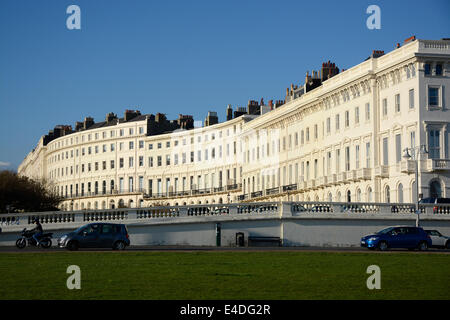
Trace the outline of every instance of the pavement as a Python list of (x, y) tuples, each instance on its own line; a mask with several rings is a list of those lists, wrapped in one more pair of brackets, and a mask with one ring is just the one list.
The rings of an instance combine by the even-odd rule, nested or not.
[[(364, 253), (383, 254), (391, 252), (399, 253), (401, 252), (423, 254), (450, 254), (450, 249), (445, 249), (431, 248), (423, 252), (415, 250), (416, 251), (410, 251), (406, 249), (391, 249), (385, 252), (376, 251), (358, 247), (285, 247), (221, 247), (199, 246), (164, 246), (131, 246), (126, 248), (122, 253), (131, 252), (259, 252), (264, 251), (277, 252), (337, 252), (360, 253)], [(70, 252), (65, 249), (56, 247), (55, 246), (47, 249), (32, 247), (27, 247), (23, 249), (19, 249), (14, 246), (0, 246), (0, 253), (19, 253), (58, 252)], [(78, 249), (84, 252), (118, 252), (107, 248), (92, 248), (84, 249)]]

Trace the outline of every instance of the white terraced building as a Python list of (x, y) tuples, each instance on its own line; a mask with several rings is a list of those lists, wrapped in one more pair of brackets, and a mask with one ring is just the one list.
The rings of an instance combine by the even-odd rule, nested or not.
[[(161, 113), (156, 116), (127, 111), (122, 120), (109, 113), (105, 122), (95, 123), (90, 117), (75, 127), (60, 126), (39, 140), (37, 147), (27, 156), (18, 169), (19, 174), (48, 181), (51, 188), (65, 198), (60, 207), (65, 210), (99, 209), (146, 206), (290, 200), (295, 201), (374, 202), (415, 202), (415, 157), (419, 161), (419, 197), (450, 197), (450, 158), (449, 135), (450, 125), (450, 40), (420, 40), (411, 38), (391, 52), (374, 51), (364, 62), (342, 72), (331, 62), (324, 63), (321, 70), (307, 75), (304, 85), (289, 87), (283, 102), (265, 104), (251, 101), (246, 111), (238, 109), (234, 116), (227, 109), (227, 121), (218, 124), (216, 113), (210, 113), (204, 127), (193, 128), (190, 117), (180, 116), (178, 122), (165, 120)], [(410, 159), (404, 158), (405, 148), (413, 148)]]

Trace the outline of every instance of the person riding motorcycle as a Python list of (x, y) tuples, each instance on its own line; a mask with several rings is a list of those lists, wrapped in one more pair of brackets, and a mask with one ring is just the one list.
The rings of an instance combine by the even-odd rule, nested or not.
[(31, 231), (35, 232), (32, 237), (36, 242), (36, 246), (38, 246), (40, 245), (39, 238), (43, 233), (43, 229), (41, 223), (40, 225), (39, 219), (36, 218), (34, 221), (34, 222), (36, 225), (37, 226), (33, 229)]

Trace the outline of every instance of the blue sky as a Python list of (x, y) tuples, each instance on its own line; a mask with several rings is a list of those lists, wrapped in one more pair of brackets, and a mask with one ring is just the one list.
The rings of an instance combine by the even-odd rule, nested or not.
[[(346, 69), (363, 61), (375, 49), (391, 51), (397, 43), (415, 34), (419, 39), (438, 39), (450, 36), (450, 1), (298, 1), (229, 0), (225, 1), (204, 0), (165, 1), (135, 0), (40, 0), (0, 0), (0, 169), (16, 169), (25, 156), (36, 144), (40, 136), (59, 124), (73, 124), (91, 115), (97, 121), (103, 121), (107, 112), (115, 112), (122, 117), (124, 109), (138, 109), (143, 113), (165, 112), (169, 119), (176, 119), (179, 113), (193, 115), (196, 120), (203, 120), (209, 110), (218, 112), (220, 121), (224, 121), (226, 104), (245, 107), (249, 99), (284, 99), (285, 89), (290, 83), (303, 84), (306, 71), (320, 68), (322, 62), (330, 60)], [(371, 3), (381, 7), (381, 30), (369, 30), (366, 26), (366, 9)], [(81, 30), (66, 29), (67, 7), (76, 3), (81, 9)]]

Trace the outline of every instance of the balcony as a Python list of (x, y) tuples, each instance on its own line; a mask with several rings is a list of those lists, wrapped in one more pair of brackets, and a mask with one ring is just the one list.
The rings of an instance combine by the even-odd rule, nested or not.
[(337, 175), (335, 174), (331, 174), (327, 177), (327, 181), (328, 185), (336, 185), (337, 183)]
[(305, 181), (301, 178), (299, 182), (298, 183), (298, 190), (306, 190), (307, 188), (307, 182)]
[(385, 165), (380, 165), (382, 166), (377, 166), (375, 169), (375, 175), (376, 177), (387, 178), (389, 177), (389, 167)]
[(415, 161), (413, 160), (402, 160), (400, 165), (400, 169), (402, 173), (414, 173), (415, 171)]
[(276, 188), (272, 188), (266, 189), (266, 195), (271, 195), (280, 193), (279, 192), (279, 187), (274, 187)]
[(231, 184), (226, 186), (226, 190), (228, 191), (241, 189), (241, 183), (237, 183), (239, 184)]
[(251, 198), (253, 198), (262, 197), (263, 193), (262, 191), (255, 191), (257, 192), (252, 192), (251, 194)]
[(355, 181), (359, 180), (357, 178), (357, 170), (351, 170), (346, 173), (346, 181), (348, 182)]
[(371, 178), (371, 168), (361, 168), (357, 170), (356, 169), (357, 179), (360, 180), (370, 180)]
[[(237, 191), (241, 189), (241, 184), (233, 184), (235, 185), (230, 185), (218, 187), (210, 188), (198, 189), (194, 189), (182, 191), (171, 191), (167, 192), (157, 193), (150, 192), (149, 194), (144, 194), (144, 198), (148, 199), (151, 198), (167, 198), (182, 197), (197, 196), (213, 194), (222, 193), (229, 191)], [(135, 191), (138, 192), (140, 191)]]
[(101, 191), (92, 191), (75, 193), (63, 195), (62, 198), (65, 199), (83, 198), (94, 197), (106, 196), (124, 194), (145, 194), (145, 189), (141, 188), (136, 188), (138, 189), (128, 189), (116, 190), (116, 189)]
[(320, 187), (325, 187), (327, 184), (328, 177), (326, 176), (322, 176), (317, 179), (317, 186)]
[(310, 179), (312, 180), (308, 180), (307, 183), (307, 189), (312, 189), (316, 188), (316, 183), (315, 179)]
[(428, 172), (437, 171), (446, 171), (450, 170), (450, 159), (428, 159), (427, 162), (427, 170)]
[(337, 183), (344, 183), (346, 181), (347, 173), (345, 172), (341, 172), (337, 174), (337, 180), (336, 178)]
[(292, 191), (298, 190), (297, 189), (297, 184), (292, 184), (288, 185), (284, 185), (282, 188), (283, 192)]

